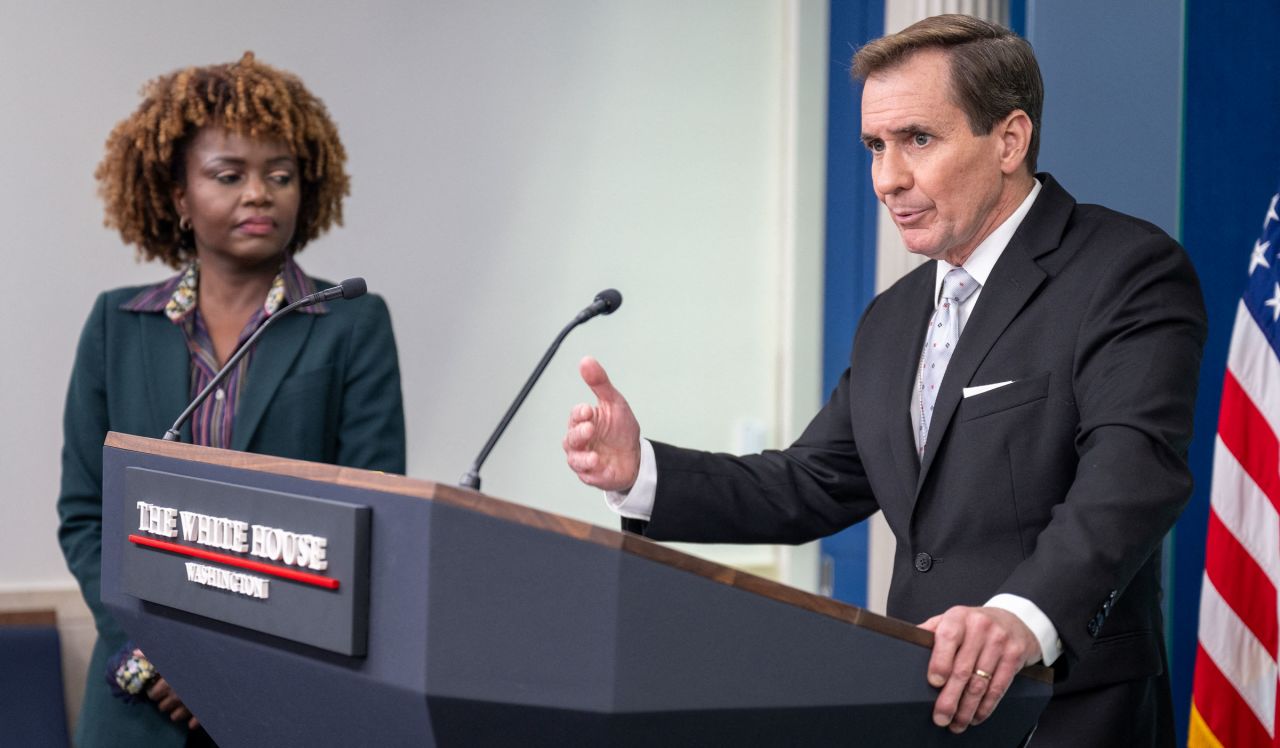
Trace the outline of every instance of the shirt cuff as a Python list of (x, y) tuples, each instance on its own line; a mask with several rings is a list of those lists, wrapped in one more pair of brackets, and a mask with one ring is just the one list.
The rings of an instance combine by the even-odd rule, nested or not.
[(637, 479), (628, 492), (607, 491), (605, 495), (607, 506), (616, 513), (626, 518), (646, 521), (650, 520), (655, 500), (657, 476), (656, 457), (651, 443), (646, 439), (640, 439), (640, 461)]
[(986, 603), (986, 607), (992, 607), (1005, 610), (1016, 616), (1022, 623), (1028, 627), (1039, 642), (1042, 662), (1049, 667), (1062, 654), (1063, 646), (1055, 626), (1039, 607), (1028, 599), (1017, 595), (1002, 593), (995, 596)]

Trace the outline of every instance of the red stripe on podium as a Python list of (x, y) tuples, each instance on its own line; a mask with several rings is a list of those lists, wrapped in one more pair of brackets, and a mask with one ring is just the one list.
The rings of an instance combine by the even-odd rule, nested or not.
[(290, 569), (219, 553), (131, 534), (127, 539), (135, 544), (241, 568), (331, 590), (338, 590), (340, 580)]

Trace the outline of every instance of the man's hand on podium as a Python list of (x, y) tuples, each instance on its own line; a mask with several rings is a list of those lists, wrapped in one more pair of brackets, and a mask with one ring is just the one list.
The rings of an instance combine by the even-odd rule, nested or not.
[(990, 716), (1018, 672), (1024, 667), (1041, 659), (1040, 645), (1031, 630), (1013, 614), (1001, 608), (955, 606), (919, 626), (933, 632), (935, 639), (927, 677), (932, 686), (941, 689), (934, 708), (934, 723), (958, 734), (971, 725), (977, 725)]
[(576, 405), (571, 411), (563, 447), (570, 467), (584, 483), (608, 491), (627, 492), (637, 480), (640, 462), (640, 427), (626, 400), (612, 385), (603, 367), (594, 358), (587, 356), (579, 364), (580, 375), (598, 400), (594, 407), (584, 403)]
[(158, 677), (148, 689), (147, 694), (157, 705), (160, 710), (168, 715), (171, 720), (175, 722), (186, 721), (188, 728), (193, 730), (199, 727), (199, 721), (185, 705), (163, 677)]

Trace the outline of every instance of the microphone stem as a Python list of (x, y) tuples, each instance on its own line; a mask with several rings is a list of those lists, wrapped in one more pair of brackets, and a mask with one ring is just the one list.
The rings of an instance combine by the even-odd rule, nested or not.
[(246, 355), (260, 335), (275, 321), (286, 315), (297, 307), (313, 303), (317, 300), (309, 296), (298, 300), (280, 309), (265, 320), (243, 344), (238, 348), (214, 377), (200, 392), (175, 421), (162, 437), (166, 441), (180, 441), (180, 430), (195, 410), (226, 377), (239, 361)]
[(568, 334), (576, 327), (586, 320), (580, 316), (564, 327), (547, 350), (489, 439), (466, 473), (459, 481), (460, 486), (478, 491), (480, 487), (480, 469), (501, 436)]

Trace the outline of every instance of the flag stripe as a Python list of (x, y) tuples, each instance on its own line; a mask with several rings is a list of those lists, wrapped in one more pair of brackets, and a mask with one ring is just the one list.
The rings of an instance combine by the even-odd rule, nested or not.
[(1215, 444), (1214, 473), (1211, 488), (1211, 507), (1228, 530), (1254, 558), (1267, 575), (1273, 587), (1280, 587), (1280, 514), (1220, 441)]
[(1193, 708), (1199, 713), (1210, 732), (1220, 745), (1236, 748), (1268, 748), (1271, 744), (1271, 738), (1230, 683), (1202, 648), (1197, 651), (1194, 680)]
[(1264, 417), (1273, 433), (1280, 433), (1280, 387), (1275, 386), (1280, 380), (1280, 361), (1265, 334), (1258, 328), (1242, 301), (1238, 309), (1229, 350), (1227, 367), (1258, 410)]
[(1219, 422), (1219, 437), (1235, 458), (1275, 507), (1280, 505), (1280, 443), (1262, 413), (1257, 408), (1229, 369), (1225, 372)]
[(1215, 512), (1211, 512), (1209, 518), (1205, 573), (1226, 603), (1255, 636), (1273, 660), (1277, 658), (1277, 607), (1276, 590), (1269, 582), (1263, 570), (1219, 520)]
[[(1275, 660), (1268, 655), (1265, 649), (1222, 599), (1207, 576), (1203, 581), (1200, 611), (1200, 647), (1252, 711), (1269, 736), (1273, 734), (1275, 697), (1277, 682), (1277, 669)], [(1218, 734), (1217, 725), (1211, 721), (1214, 732)]]

